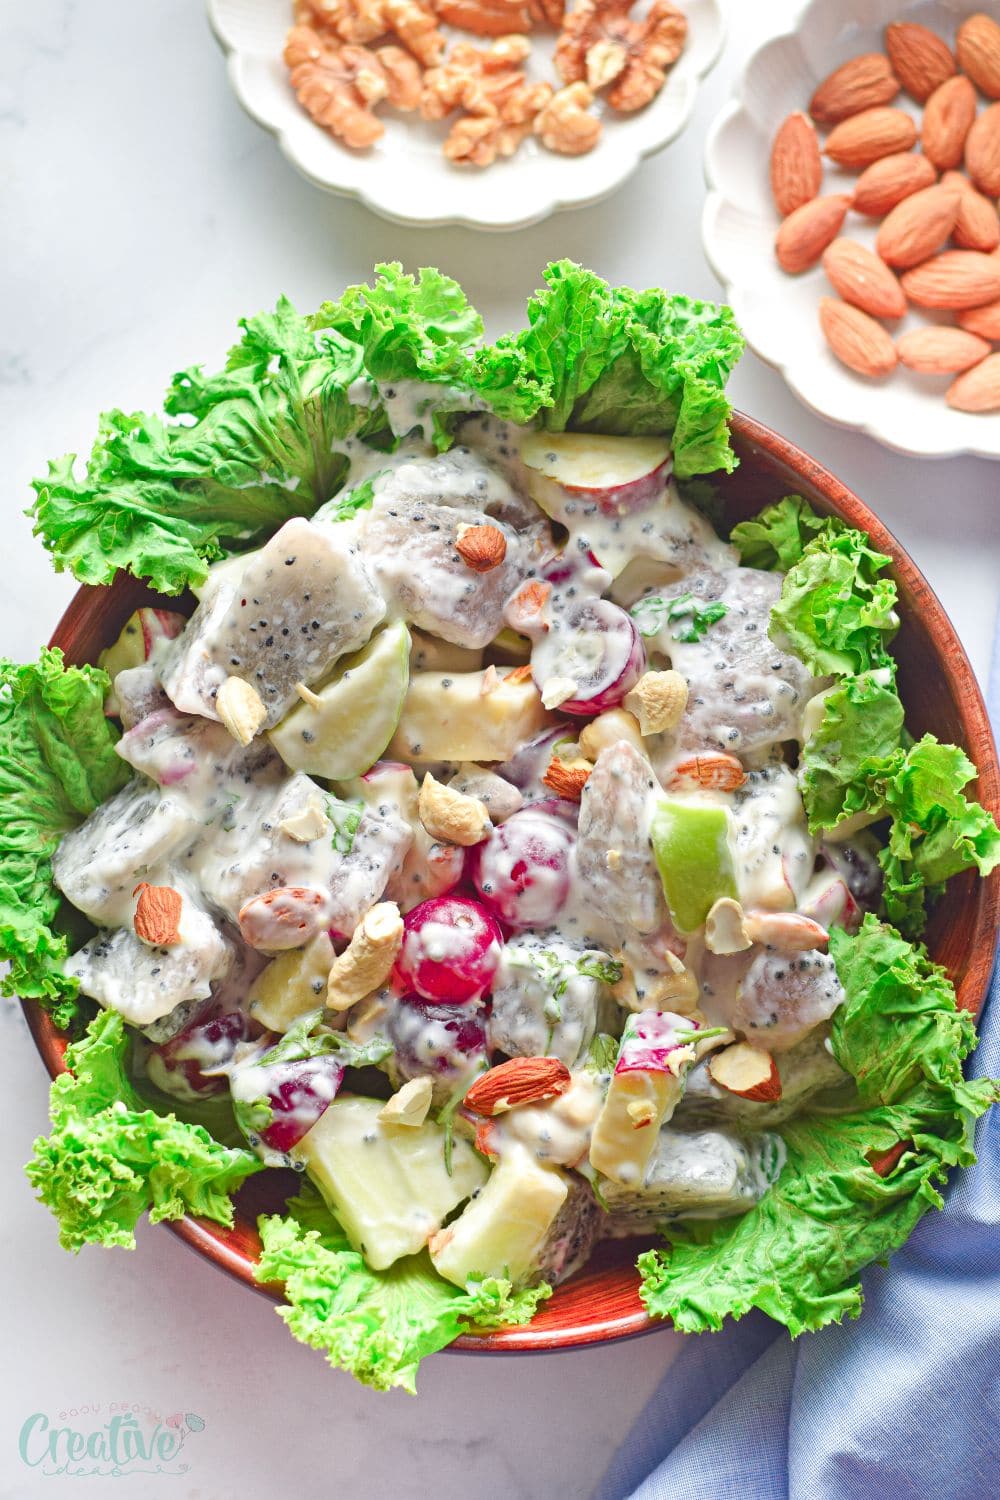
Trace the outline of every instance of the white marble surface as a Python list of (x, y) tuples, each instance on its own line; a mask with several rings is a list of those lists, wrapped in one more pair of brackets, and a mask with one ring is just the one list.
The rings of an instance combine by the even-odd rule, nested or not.
[[(516, 323), (547, 259), (569, 254), (614, 280), (716, 294), (698, 236), (704, 132), (752, 45), (790, 12), (783, 0), (756, 7), (730, 0), (731, 39), (686, 135), (611, 200), (509, 237), (399, 229), (302, 182), (235, 103), (197, 0), (32, 0), (0, 4), (0, 267), (0, 436), (4, 458), (4, 575), (0, 598), (0, 650), (33, 657), (72, 591), (68, 580), (54, 577), (22, 514), (30, 480), (53, 454), (89, 446), (100, 407), (155, 404), (171, 371), (198, 359), (219, 360), (240, 316), (272, 302), (280, 290), (305, 307), (365, 276), (380, 258), (437, 265), (460, 278), (495, 333)], [(2, 1011), (4, 1226), (4, 1357), (0, 1364), (0, 1494), (15, 1500), (70, 1481), (45, 1479), (17, 1458), (16, 1435), (27, 1414), (117, 1401), (202, 1414), (208, 1427), (189, 1443), (190, 1475), (154, 1482), (177, 1497), (374, 1496), (547, 1500), (551, 1496), (585, 1496), (678, 1347), (672, 1332), (587, 1353), (514, 1359), (439, 1356), (423, 1367), (420, 1400), (364, 1392), (288, 1337), (268, 1303), (222, 1278), (163, 1230), (142, 1230), (136, 1255), (90, 1251), (73, 1260), (58, 1249), (49, 1216), (34, 1203), (19, 1169), (45, 1119), (46, 1081), (17, 1011)], [(736, 402), (818, 456), (874, 505), (920, 563), (958, 625), (980, 677), (985, 676), (1000, 583), (996, 468), (977, 460), (917, 464), (838, 431), (799, 407), (775, 375), (748, 356), (733, 382)], [(89, 1481), (89, 1496), (120, 1495), (124, 1481)]]

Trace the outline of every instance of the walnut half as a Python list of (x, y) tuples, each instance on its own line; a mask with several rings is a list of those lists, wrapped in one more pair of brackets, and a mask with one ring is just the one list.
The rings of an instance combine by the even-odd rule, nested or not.
[(602, 130), (601, 120), (589, 112), (593, 99), (593, 94), (585, 82), (575, 82), (555, 93), (538, 114), (534, 123), (534, 131), (547, 149), (562, 154), (576, 155), (588, 152), (598, 143)]
[(668, 0), (655, 0), (645, 18), (629, 19), (634, 0), (581, 0), (566, 18), (556, 47), (555, 64), (565, 84), (584, 82), (593, 90), (611, 86), (607, 101), (616, 111), (632, 112), (649, 104), (663, 86), (667, 72), (681, 54), (687, 35), (687, 18)]

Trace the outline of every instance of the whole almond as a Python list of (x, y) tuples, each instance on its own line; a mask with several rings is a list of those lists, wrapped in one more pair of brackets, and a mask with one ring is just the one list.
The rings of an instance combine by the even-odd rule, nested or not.
[(938, 184), (907, 197), (890, 211), (880, 227), (876, 239), (876, 248), (879, 256), (889, 265), (906, 268), (917, 265), (935, 252), (950, 235), (957, 216), (961, 191)]
[(1000, 353), (994, 353), (956, 379), (946, 393), (946, 402), (956, 409), (968, 412), (986, 412), (1000, 410)]
[(855, 372), (868, 377), (876, 378), (889, 374), (897, 365), (897, 354), (892, 339), (882, 325), (861, 310), (837, 299), (821, 298), (819, 309), (820, 324), (829, 346), (836, 357)]
[(880, 53), (869, 53), (853, 58), (825, 78), (816, 89), (809, 106), (809, 112), (817, 123), (831, 125), (869, 108), (890, 103), (899, 91), (899, 82), (893, 74), (887, 57)]
[(133, 923), (136, 935), (144, 942), (157, 947), (174, 945), (180, 941), (179, 923), (182, 911), (182, 898), (179, 892), (168, 886), (154, 886), (146, 882), (141, 882), (132, 893), (138, 897)]
[(794, 210), (817, 196), (822, 182), (822, 165), (816, 132), (811, 122), (804, 113), (798, 112), (788, 116), (775, 136), (770, 159), (770, 179), (773, 197), (779, 214), (784, 218)]
[(872, 108), (852, 116), (834, 127), (826, 141), (824, 153), (840, 166), (850, 169), (862, 169), (881, 157), (911, 149), (917, 138), (917, 127), (910, 115), (900, 109)]
[(896, 347), (900, 363), (915, 371), (934, 375), (951, 374), (963, 371), (978, 363), (990, 353), (990, 344), (985, 340), (960, 328), (933, 326), (912, 330), (897, 340)]
[(958, 313), (957, 320), (960, 327), (985, 339), (1000, 340), (1000, 299), (980, 307), (964, 310)]
[(886, 48), (892, 68), (904, 90), (921, 103), (925, 102), (938, 86), (957, 71), (954, 57), (945, 42), (927, 27), (911, 22), (896, 22), (887, 26), (885, 36)]
[(988, 15), (979, 13), (966, 19), (959, 28), (956, 39), (956, 53), (960, 67), (986, 96), (992, 99), (1000, 99), (1000, 25)]
[(975, 88), (967, 77), (955, 76), (940, 85), (929, 98), (925, 107), (921, 132), (921, 142), (924, 153), (939, 170), (957, 167), (962, 160), (966, 138), (976, 117), (977, 101)]
[(1000, 197), (1000, 102), (989, 106), (981, 113), (970, 128), (965, 144), (965, 166), (977, 189), (989, 197), (995, 198)]
[(902, 275), (903, 290), (910, 301), (922, 306), (956, 311), (981, 306), (1000, 297), (1000, 261), (980, 252), (961, 250), (945, 251)]
[(1000, 245), (1000, 218), (993, 202), (978, 192), (961, 172), (947, 172), (942, 179), (942, 186), (957, 189), (960, 193), (959, 207), (952, 233), (953, 242), (961, 248), (990, 252)]
[(565, 1093), (571, 1084), (571, 1076), (565, 1064), (555, 1057), (516, 1057), (491, 1069), (475, 1080), (465, 1095), (464, 1106), (472, 1112), (486, 1116), (493, 1116), (518, 1105), (546, 1100)]
[(822, 263), (827, 276), (834, 288), (844, 300), (875, 317), (900, 318), (906, 311), (906, 300), (897, 278), (883, 261), (869, 249), (848, 238), (837, 238), (824, 253)]
[(775, 244), (777, 259), (784, 270), (792, 274), (800, 272), (815, 264), (826, 248), (839, 233), (851, 201), (848, 195), (830, 195), (814, 199), (795, 210), (782, 222), (777, 234)]
[(856, 212), (871, 217), (882, 217), (909, 195), (934, 184), (937, 176), (935, 168), (925, 156), (911, 152), (891, 154), (876, 161), (862, 172), (856, 182), (853, 207)]
[(459, 526), (455, 548), (469, 569), (478, 573), (486, 573), (501, 565), (506, 557), (507, 547), (506, 536), (498, 527), (484, 524)]

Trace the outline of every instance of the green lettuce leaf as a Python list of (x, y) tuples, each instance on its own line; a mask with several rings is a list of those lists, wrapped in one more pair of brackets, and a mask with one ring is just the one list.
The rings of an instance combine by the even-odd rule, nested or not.
[(310, 322), (318, 330), (330, 329), (360, 348), (365, 373), (379, 385), (409, 380), (461, 385), (467, 381), (470, 367), (468, 349), (482, 338), (483, 322), (457, 282), (433, 268), (423, 268), (416, 277), (404, 273), (400, 263), (378, 264), (375, 283), (350, 286), (338, 300), (325, 302)]
[[(976, 1041), (971, 1017), (956, 1009), (951, 983), (925, 956), (869, 914), (858, 935), (833, 930), (830, 945), (847, 998), (833, 1021), (832, 1044), (837, 1060), (858, 1079), (858, 1105), (845, 1115), (795, 1118), (782, 1127), (789, 1158), (778, 1181), (750, 1213), (738, 1219), (669, 1229), (669, 1251), (650, 1251), (639, 1258), (642, 1298), (651, 1315), (670, 1318), (684, 1332), (718, 1329), (727, 1315), (738, 1318), (756, 1306), (784, 1324), (794, 1335), (861, 1312), (860, 1272), (870, 1261), (885, 1261), (902, 1245), (927, 1209), (943, 1206), (939, 1187), (951, 1167), (972, 1164), (972, 1122), (1000, 1096), (1000, 1085), (988, 1080), (965, 1082), (961, 1063)], [(891, 1152), (881, 1177), (871, 1161)]]
[(961, 789), (976, 776), (976, 768), (959, 747), (941, 744), (930, 734), (905, 750), (900, 749), (873, 777), (875, 792), (893, 818), (887, 846), (879, 852), (884, 874), (883, 899), (888, 916), (909, 933), (920, 931), (924, 923), (926, 899), (954, 875), (972, 866), (985, 876), (1000, 864), (1000, 833), (992, 816), (983, 807), (966, 799)]
[(819, 536), (832, 536), (846, 530), (844, 523), (837, 518), (819, 516), (801, 496), (790, 495), (761, 511), (756, 517), (736, 525), (731, 532), (730, 541), (740, 552), (742, 564), (747, 567), (787, 572), (800, 561), (807, 546)]
[(39, 1198), (58, 1219), (62, 1247), (75, 1251), (87, 1243), (135, 1248), (134, 1228), (147, 1209), (153, 1222), (179, 1218), (189, 1212), (231, 1226), (234, 1215), (230, 1194), (262, 1165), (249, 1151), (221, 1145), (201, 1126), (147, 1109), (126, 1074), (129, 1042), (120, 1014), (102, 1010), (92, 1021), (85, 1036), (66, 1050), (68, 1072), (52, 1083), (50, 1107), (52, 1133), (37, 1139), (26, 1172)]
[(282, 1281), (288, 1305), (277, 1310), (295, 1337), (324, 1353), (330, 1365), (347, 1370), (363, 1383), (380, 1391), (400, 1387), (414, 1394), (419, 1360), (449, 1344), (472, 1324), (486, 1330), (529, 1321), (539, 1302), (551, 1294), (547, 1286), (514, 1293), (507, 1281), (490, 1277), (463, 1292), (437, 1275), (426, 1252), (403, 1258), (386, 1270), (372, 1271), (351, 1246), (338, 1223), (317, 1194), (308, 1184), (297, 1198), (289, 1200), (287, 1216), (275, 1215), (260, 1219), (262, 1254), (255, 1274), (259, 1282)]
[(48, 478), (35, 480), (34, 530), (52, 554), (57, 570), (69, 569), (82, 583), (109, 584), (119, 568), (149, 579), (160, 592), (172, 594), (203, 582), (210, 562), (265, 540), (293, 515), (311, 515), (343, 481), (349, 460), (333, 446), (347, 436), (383, 430), (386, 422), (381, 409), (353, 403), (348, 389), (363, 371), (361, 348), (334, 331), (317, 333), (284, 297), (274, 312), (243, 320), (243, 339), (230, 351), (224, 371), (209, 377), (196, 366), (176, 376), (165, 400), (166, 411), (181, 420), (169, 425), (154, 415), (105, 413), (84, 477), (75, 476), (73, 454), (51, 463)]
[(773, 608), (769, 633), (778, 645), (795, 653), (816, 675), (849, 675), (880, 667), (895, 668), (887, 649), (900, 624), (895, 613), (896, 587), (892, 579), (881, 576), (890, 565), (890, 559), (872, 548), (863, 532), (846, 529), (836, 533), (821, 533), (810, 542), (784, 579), (781, 598)]
[(521, 423), (536, 420), (548, 430), (588, 430), (624, 434), (661, 434), (672, 437), (674, 472), (681, 478), (736, 467), (727, 432), (731, 409), (723, 390), (744, 344), (730, 309), (655, 290), (637, 292), (627, 288), (613, 288), (596, 275), (566, 260), (550, 265), (545, 272), (546, 287), (528, 303), (529, 328), (504, 338), (475, 356), (473, 382), (477, 394), (501, 417)]
[(21, 665), (0, 659), (0, 797), (4, 806), (0, 833), (0, 956), (12, 965), (2, 982), (3, 993), (38, 999), (53, 1012), (57, 1025), (66, 1029), (78, 1020), (78, 981), (63, 975), (61, 966), (67, 952), (67, 939), (53, 929), (62, 898), (52, 882), (51, 857), (60, 839), (128, 780), (129, 769), (114, 752), (115, 732), (102, 711), (109, 680), (105, 673), (93, 667), (65, 668), (61, 651), (43, 649), (37, 663)]
[(821, 723), (804, 745), (799, 764), (799, 784), (812, 834), (833, 828), (851, 816), (882, 809), (885, 805), (874, 779), (881, 766), (900, 746), (904, 722), (904, 708), (893, 687), (882, 682), (876, 674), (869, 672), (846, 678), (824, 698)]

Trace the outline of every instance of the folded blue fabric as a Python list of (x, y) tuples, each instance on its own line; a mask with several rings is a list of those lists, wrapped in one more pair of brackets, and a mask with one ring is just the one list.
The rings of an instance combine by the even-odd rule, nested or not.
[[(954, 1178), (942, 1212), (928, 1214), (888, 1268), (872, 1267), (862, 1277), (866, 1303), (860, 1320), (792, 1340), (763, 1314), (755, 1313), (717, 1334), (690, 1337), (612, 1463), (594, 1500), (697, 1500), (702, 1497), (752, 1500), (980, 1500), (1000, 1494), (1000, 1112), (993, 1110), (977, 1126), (978, 1165)], [(974, 1075), (1000, 1077), (1000, 964), (981, 1020), (981, 1043), (972, 1060)], [(1000, 730), (1000, 631), (989, 690), (994, 724)]]

